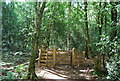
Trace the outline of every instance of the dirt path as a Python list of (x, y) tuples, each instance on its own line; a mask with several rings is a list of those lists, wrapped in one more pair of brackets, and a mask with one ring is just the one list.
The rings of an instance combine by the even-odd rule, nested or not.
[(86, 62), (81, 64), (78, 68), (78, 66), (75, 66), (73, 69), (71, 66), (67, 65), (60, 65), (53, 68), (54, 67), (47, 67), (43, 66), (39, 68), (37, 66), (36, 71), (36, 73), (38, 77), (41, 77), (45, 79), (52, 79), (56, 81), (60, 81), (58, 80), (65, 81), (63, 80), (68, 81), (74, 81), (72, 80), (76, 81), (74, 80), (85, 81), (96, 81), (92, 74), (93, 70), (93, 61), (91, 60), (86, 60)]

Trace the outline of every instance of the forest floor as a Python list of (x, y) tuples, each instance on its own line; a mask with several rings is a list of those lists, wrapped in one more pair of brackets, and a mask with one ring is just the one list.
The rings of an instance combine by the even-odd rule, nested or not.
[(81, 65), (77, 66), (74, 67), (74, 68), (69, 65), (60, 65), (53, 67), (46, 67), (44, 66), (40, 67), (36, 67), (36, 73), (39, 78), (41, 77), (45, 79), (51, 79), (55, 81), (61, 80), (62, 81), (69, 81), (73, 80), (86, 81), (98, 81), (95, 79), (99, 79), (97, 76), (93, 75), (94, 70), (93, 69), (93, 60), (89, 59), (86, 59), (85, 62), (81, 63)]
[[(89, 59), (86, 59), (85, 61), (78, 66), (75, 66), (74, 68), (69, 65), (58, 65), (55, 67), (48, 67), (44, 66), (38, 67), (37, 62), (36, 65), (36, 72), (37, 76), (41, 79), (41, 78), (44, 79), (51, 79), (55, 81), (61, 80), (62, 81), (71, 81), (71, 79), (74, 80), (78, 79), (76, 80), (81, 81), (99, 81), (96, 79), (101, 79), (92, 73), (94, 73), (93, 66), (94, 63), (93, 60)], [(3, 67), (9, 69), (7, 68), (14, 67), (12, 66), (18, 67), (22, 74), (23, 72), (22, 70), (25, 65), (27, 65), (28, 67), (28, 63), (27, 63), (29, 55), (25, 53), (26, 54), (14, 53), (10, 53), (12, 54), (6, 53), (8, 54), (3, 57), (5, 58), (2, 58), (3, 62), (9, 63), (8, 62), (10, 63), (8, 64), (3, 65)], [(14, 70), (13, 68), (13, 72), (15, 72)], [(24, 65), (24, 63), (25, 63), (27, 64)], [(24, 70), (26, 68), (25, 66)]]

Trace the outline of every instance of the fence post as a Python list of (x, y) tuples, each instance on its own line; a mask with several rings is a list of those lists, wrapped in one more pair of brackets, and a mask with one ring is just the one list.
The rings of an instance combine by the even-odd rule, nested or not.
[(39, 51), (39, 54), (38, 65), (40, 68), (40, 62), (41, 58), (40, 60), (42, 51), (41, 49), (37, 50)]
[(48, 50), (46, 50), (46, 66), (48, 66)]
[(72, 66), (76, 65), (75, 64), (75, 48), (73, 48), (72, 51)]
[(55, 66), (56, 62), (56, 49), (53, 49), (53, 66)]

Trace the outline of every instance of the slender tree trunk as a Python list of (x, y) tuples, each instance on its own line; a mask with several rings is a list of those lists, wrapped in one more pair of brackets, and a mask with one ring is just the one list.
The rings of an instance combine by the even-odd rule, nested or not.
[(41, 7), (39, 10), (39, 5), (37, 5), (41, 3), (40, 2), (36, 2), (35, 7), (37, 17), (36, 18), (36, 22), (35, 33), (33, 37), (32, 50), (30, 60), (30, 64), (29, 65), (27, 79), (32, 79), (33, 80), (37, 78), (36, 74), (35, 73), (35, 61), (37, 60), (35, 60), (37, 53), (38, 50), (40, 45), (39, 44), (40, 32), (40, 28), (42, 21), (42, 17), (44, 10), (46, 2), (43, 2)]
[(46, 42), (45, 49), (48, 48), (49, 48), (50, 38), (50, 26), (51, 26), (50, 24), (47, 28), (47, 35)]
[(85, 56), (88, 60), (89, 58), (89, 54), (88, 56), (89, 50), (89, 45), (88, 47), (89, 41), (89, 33), (88, 24), (87, 11), (87, 7), (88, 3), (86, 2), (84, 2), (85, 8), (84, 7), (85, 14), (84, 18), (85, 16), (85, 21), (86, 33), (85, 46)]
[(68, 7), (68, 26), (67, 39), (67, 48), (70, 49), (70, 25), (69, 20), (70, 22), (70, 18), (71, 14), (70, 16), (71, 10), (71, 2), (69, 2)]
[(111, 28), (112, 26), (112, 30), (110, 34), (111, 40), (112, 40), (116, 37), (117, 33), (116, 22), (117, 24), (117, 10), (115, 6), (117, 5), (117, 2), (113, 2), (109, 3), (111, 4), (111, 19), (112, 23)]
[[(101, 11), (102, 7), (101, 9), (101, 3), (100, 1), (99, 6), (98, 18), (97, 22), (99, 31), (97, 32), (99, 33), (98, 36), (98, 43), (100, 41), (102, 33), (102, 20), (101, 13), (102, 15)], [(99, 65), (97, 65), (98, 71), (100, 71), (101, 63), (102, 58), (101, 60), (101, 54), (99, 52), (98, 59), (99, 57), (98, 63), (99, 61)], [(100, 45), (99, 47), (101, 47)]]
[[(106, 29), (107, 21), (107, 16), (105, 12), (107, 12), (105, 9), (104, 14), (104, 25), (105, 35), (107, 33)], [(104, 10), (106, 7), (106, 2), (104, 2)]]
[(101, 17), (101, 13), (102, 15), (101, 10), (101, 3), (100, 1), (99, 6), (98, 19), (97, 21), (98, 23), (97, 22), (99, 31), (98, 37), (98, 41), (100, 41), (102, 33), (102, 27), (103, 21), (103, 17)]
[[(97, 3), (99, 4), (98, 7), (97, 21), (98, 29), (98, 41), (99, 43), (101, 38), (102, 32), (103, 20), (102, 15), (101, 8), (102, 10), (101, 5), (103, 3), (99, 2), (101, 3)], [(97, 54), (97, 59), (95, 60), (94, 69), (97, 74), (101, 73), (101, 59), (102, 61), (101, 57), (101, 53), (99, 52), (98, 56)], [(100, 45), (99, 48), (101, 47)]]
[[(103, 7), (103, 12), (101, 18), (103, 16), (104, 19), (103, 19), (102, 18), (101, 20), (101, 24), (103, 24), (104, 24), (104, 26), (105, 34), (106, 32), (106, 20), (107, 22), (106, 18), (107, 19), (106, 15), (105, 11), (106, 13), (105, 7), (106, 9), (106, 2), (104, 2)], [(106, 59), (105, 56), (106, 54), (104, 53), (102, 58), (103, 60), (102, 59), (103, 68), (106, 72), (106, 68), (105, 65), (106, 67), (105, 60)], [(104, 22), (104, 23), (103, 22), (103, 20), (105, 21)]]

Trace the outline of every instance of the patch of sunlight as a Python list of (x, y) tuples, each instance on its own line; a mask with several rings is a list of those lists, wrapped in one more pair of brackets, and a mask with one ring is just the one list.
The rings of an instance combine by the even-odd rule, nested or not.
[(81, 72), (85, 73), (87, 70), (78, 70)]
[(78, 70), (83, 73), (89, 72), (93, 72), (95, 70), (91, 69), (86, 69), (88, 70)]
[(39, 76), (46, 79), (68, 79), (64, 77), (68, 77), (66, 76), (61, 74), (55, 73), (55, 72), (48, 69), (44, 69), (44, 70), (39, 71), (41, 72), (36, 72), (37, 76)]

